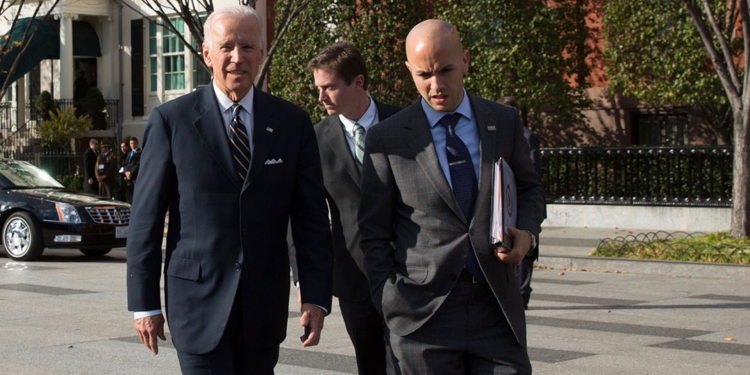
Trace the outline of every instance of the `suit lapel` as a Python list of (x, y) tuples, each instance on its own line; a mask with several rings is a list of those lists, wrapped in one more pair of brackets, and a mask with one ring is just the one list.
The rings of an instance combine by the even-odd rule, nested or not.
[(406, 141), (412, 149), (417, 150), (416, 157), (417, 162), (423, 170), (426, 176), (435, 188), (437, 192), (454, 213), (465, 223), (468, 224), (455, 197), (442, 169), (435, 148), (434, 143), (428, 122), (419, 102), (406, 109), (409, 111), (409, 119), (404, 126)]
[(278, 132), (275, 128), (280, 125), (274, 123), (273, 112), (270, 101), (268, 99), (269, 94), (255, 88), (253, 102), (253, 151), (250, 170), (248, 175), (244, 182), (243, 191), (249, 186), (264, 166), (274, 142), (275, 136)]
[(359, 187), (361, 182), (360, 173), (356, 167), (356, 165), (344, 132), (343, 125), (338, 116), (329, 116), (325, 121), (325, 128), (323, 136), (326, 142), (326, 144), (334, 153), (337, 159), (342, 161), (344, 169), (347, 173), (355, 182)]
[(216, 159), (221, 168), (235, 185), (240, 186), (240, 181), (236, 175), (223, 118), (220, 112), (218, 103), (214, 93), (212, 85), (206, 85), (202, 90), (195, 104), (194, 109), (199, 115), (193, 123), (194, 128), (202, 139), (212, 157)]
[(475, 203), (476, 211), (474, 217), (482, 217), (479, 211), (490, 207), (490, 202), (492, 183), (492, 169), (495, 161), (498, 129), (503, 129), (496, 121), (497, 116), (492, 116), (492, 109), (484, 106), (481, 101), (476, 100), (469, 94), (470, 104), (475, 115), (480, 141), (480, 172), (477, 199)]

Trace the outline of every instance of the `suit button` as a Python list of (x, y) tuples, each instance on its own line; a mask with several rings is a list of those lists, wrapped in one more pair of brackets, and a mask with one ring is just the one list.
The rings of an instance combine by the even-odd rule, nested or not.
[(235, 270), (240, 271), (241, 271), (242, 267), (243, 266), (239, 263), (236, 263), (235, 266)]

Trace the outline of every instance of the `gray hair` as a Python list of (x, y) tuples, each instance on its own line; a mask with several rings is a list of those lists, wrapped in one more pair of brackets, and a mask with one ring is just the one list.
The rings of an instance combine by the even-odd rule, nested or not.
[(257, 23), (257, 32), (260, 48), (263, 48), (265, 43), (261, 16), (256, 11), (256, 10), (249, 6), (233, 5), (233, 6), (217, 10), (210, 14), (203, 25), (204, 40), (204, 44), (209, 47), (211, 46), (211, 31), (214, 22), (223, 17), (228, 16), (243, 18), (241, 17), (255, 16)]

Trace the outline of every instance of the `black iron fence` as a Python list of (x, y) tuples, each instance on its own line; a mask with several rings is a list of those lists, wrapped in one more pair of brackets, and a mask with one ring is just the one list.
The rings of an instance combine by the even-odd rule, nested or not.
[(542, 179), (548, 203), (689, 206), (731, 207), (733, 151), (731, 146), (694, 146), (690, 147), (561, 148), (545, 148), (541, 149)]

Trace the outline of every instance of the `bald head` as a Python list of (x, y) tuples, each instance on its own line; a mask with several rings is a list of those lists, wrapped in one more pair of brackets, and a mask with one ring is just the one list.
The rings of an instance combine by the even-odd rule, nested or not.
[(409, 33), (406, 39), (407, 60), (410, 53), (421, 51), (423, 48), (438, 46), (448, 48), (455, 48), (462, 52), (463, 47), (458, 33), (454, 26), (447, 22), (441, 20), (431, 19), (417, 24)]
[(406, 41), (407, 67), (410, 71), (415, 84), (422, 97), (433, 109), (443, 112), (452, 112), (458, 107), (463, 99), (463, 76), (468, 72), (469, 62), (469, 52), (464, 50), (458, 32), (452, 25), (444, 21), (436, 20), (426, 20), (415, 26), (408, 35)]

